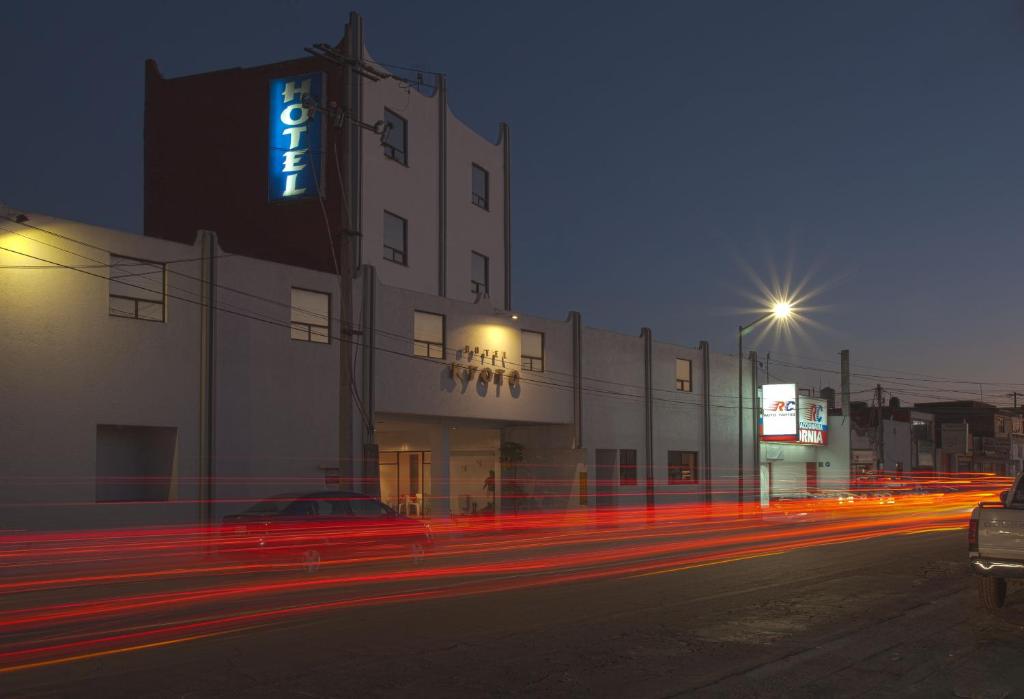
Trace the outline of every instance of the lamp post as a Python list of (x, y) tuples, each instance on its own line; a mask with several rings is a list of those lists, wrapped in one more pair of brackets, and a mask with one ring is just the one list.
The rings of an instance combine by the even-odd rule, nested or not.
[(744, 493), (744, 460), (743, 419), (744, 410), (743, 401), (743, 335), (764, 321), (773, 318), (779, 320), (787, 319), (792, 313), (792, 305), (788, 302), (780, 302), (774, 304), (771, 310), (747, 325), (740, 325), (738, 331), (738, 457), (737, 484), (738, 492), (737, 499), (738, 505), (742, 508)]

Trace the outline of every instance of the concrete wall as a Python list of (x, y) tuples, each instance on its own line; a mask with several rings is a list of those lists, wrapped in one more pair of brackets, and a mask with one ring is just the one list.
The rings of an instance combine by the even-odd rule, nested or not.
[[(522, 316), (517, 321), (497, 312), (486, 302), (472, 304), (379, 284), (376, 293), (376, 311), (375, 402), (378, 412), (520, 422), (571, 423), (572, 417), (571, 374), (571, 327), (569, 322)], [(413, 357), (414, 314), (416, 310), (442, 314), (446, 317), (446, 351), (444, 360)], [(544, 332), (546, 361), (544, 372), (522, 371), (520, 355), (522, 329)], [(485, 368), (505, 371), (505, 377), (499, 382), (480, 382), (480, 371)], [(520, 385), (516, 388), (510, 387), (507, 377), (514, 371), (520, 371)], [(477, 370), (471, 379), (465, 379), (465, 366)], [(458, 363), (461, 367), (452, 378), (450, 363)]]
[[(0, 269), (0, 327), (0, 381), (4, 394), (0, 418), (0, 527), (124, 526), (138, 523), (197, 521), (199, 514), (200, 423), (203, 376), (201, 369), (200, 248), (31, 214), (30, 222), (65, 238), (27, 228), (2, 234), (2, 246), (18, 252), (0, 251), (0, 265), (43, 265), (42, 269)], [(215, 516), (247, 506), (230, 500), (260, 498), (286, 490), (323, 487), (323, 466), (338, 465), (340, 412), (350, 398), (347, 385), (339, 399), (339, 322), (332, 306), (332, 342), (324, 345), (290, 339), (291, 286), (324, 291), (337, 303), (338, 285), (334, 275), (222, 253), (216, 260), (214, 399), (214, 497), (220, 499)], [(173, 428), (178, 436), (170, 502), (95, 504), (98, 425)], [(109, 316), (109, 253), (167, 263), (165, 323)], [(43, 260), (81, 268), (74, 270), (48, 264)]]
[[(415, 88), (406, 88), (395, 80), (363, 81), (362, 119), (371, 124), (384, 119), (386, 109), (407, 121), (407, 164), (403, 165), (386, 157), (379, 136), (369, 131), (362, 131), (362, 246), (361, 263), (375, 266), (383, 283), (436, 295), (438, 289), (438, 160), (439, 156), (437, 95), (425, 95)], [(403, 266), (383, 259), (383, 215), (385, 210), (407, 219), (408, 264)]]
[[(693, 484), (670, 484), (668, 480), (667, 456), (669, 450), (692, 451), (698, 453), (697, 473), (701, 473), (708, 457), (703, 452), (703, 372), (701, 352), (697, 349), (655, 342), (652, 351), (653, 459), (656, 497), (658, 502), (670, 502), (680, 500), (694, 501), (702, 496), (704, 485), (700, 480)], [(676, 359), (689, 359), (692, 371), (691, 392), (679, 391), (676, 387)]]
[[(440, 254), (446, 258), (445, 296), (462, 301), (474, 301), (470, 288), (471, 251), (476, 251), (489, 257), (489, 294), (495, 307), (504, 308), (505, 270), (504, 233), (504, 144), (486, 139), (458, 120), (447, 105), (446, 92), (409, 86), (397, 80), (387, 79), (375, 82), (363, 79), (362, 120), (371, 124), (384, 118), (386, 109), (407, 120), (408, 157), (406, 166), (385, 157), (379, 136), (370, 131), (362, 131), (362, 263), (376, 266), (382, 284), (432, 294), (440, 294)], [(383, 212), (387, 210), (408, 220), (408, 264), (404, 266), (383, 259)], [(475, 162), (489, 173), (489, 207), (485, 210), (471, 203), (471, 166)], [(443, 167), (446, 188), (443, 223), (441, 213), (439, 184)], [(446, 237), (443, 245), (441, 237), (442, 225)], [(447, 144), (442, 147), (442, 130)]]
[(618, 469), (614, 471), (616, 504), (627, 506), (638, 506), (644, 502), (645, 486), (645, 444), (643, 395), (644, 375), (644, 345), (643, 338), (585, 326), (582, 331), (583, 419), (583, 445), (586, 449), (587, 463), (590, 468), (589, 482), (596, 485), (599, 479), (595, 466), (595, 449), (635, 450), (637, 455), (637, 478), (635, 486), (620, 485)]
[[(704, 373), (701, 350), (590, 327), (580, 329), (578, 385), (576, 381), (573, 314), (566, 321), (510, 315), (486, 299), (473, 303), (375, 282), (373, 289), (374, 352), (371, 383), (350, 385), (339, 374), (343, 348), (368, 336), (348, 333), (337, 318), (338, 279), (332, 274), (222, 253), (215, 259), (214, 432), (215, 517), (243, 508), (250, 500), (285, 491), (322, 488), (324, 469), (336, 467), (355, 451), (342, 430), (354, 396), (382, 422), (376, 438), (382, 448), (432, 451), (428, 506), (436, 516), (458, 507), (458, 493), (450, 489), (448, 465), (464, 457), (496, 459), (501, 440), (522, 441), (538, 494), (571, 507), (579, 503), (579, 471), (587, 471), (588, 507), (596, 503), (596, 451), (602, 449), (637, 451), (637, 484), (621, 486), (614, 470), (615, 501), (624, 506), (646, 503), (648, 464), (652, 465), (655, 502), (663, 504), (699, 500), (709, 485), (714, 500), (735, 500), (737, 444), (736, 357), (709, 353), (708, 403), (711, 455), (704, 453)], [(67, 521), (117, 525), (156, 519), (193, 520), (198, 514), (202, 382), (199, 248), (34, 216), (32, 220), (89, 244), (68, 253), (7, 233), (4, 246), (67, 264), (90, 264), (90, 269), (0, 269), (0, 288), (8, 301), (1, 308), (4, 401), (0, 423), (5, 449), (0, 454), (7, 518), (32, 527), (56, 522), (40, 508), (10, 509), (14, 502), (38, 502), (43, 498), (87, 504)], [(96, 425), (174, 428), (177, 438), (173, 496), (179, 503), (95, 506)], [(170, 264), (167, 280), (167, 323), (109, 317), (106, 251)], [(327, 293), (331, 299), (331, 343), (321, 344), (290, 339), (291, 287)], [(444, 359), (414, 357), (414, 311), (441, 313), (447, 318)], [(744, 362), (744, 474), (748, 501), (757, 496), (748, 362)], [(668, 484), (667, 451), (697, 451), (700, 477), (697, 484)], [(544, 371), (524, 371), (521, 365), (520, 340), (523, 329), (544, 332)], [(690, 359), (692, 392), (676, 390), (675, 359)], [(582, 398), (578, 444), (574, 396)], [(5, 265), (32, 259), (4, 252)], [(359, 278), (354, 293), (357, 309), (364, 303)], [(475, 430), (487, 437), (483, 446), (469, 438)], [(703, 481), (703, 464), (711, 462), (711, 482)], [(486, 383), (479, 379), (484, 368), (495, 373)], [(648, 459), (648, 401), (651, 451)], [(508, 381), (518, 371), (518, 386)]]
[[(489, 279), (490, 297), (495, 307), (504, 308), (505, 273), (503, 232), (504, 202), (503, 196), (504, 180), (502, 143), (485, 140), (463, 123), (449, 110), (447, 120), (448, 159), (447, 164), (448, 199), (447, 214), (447, 267), (448, 273), (447, 294), (450, 298), (472, 301), (470, 282), (471, 251), (475, 251), (489, 257)], [(485, 210), (473, 204), (471, 199), (472, 163), (482, 166), (489, 173), (489, 207)]]
[[(338, 284), (335, 275), (237, 256), (217, 260), (218, 297), (216, 367), (215, 469), (219, 479), (215, 496), (221, 499), (252, 499), (283, 491), (319, 489), (324, 486), (323, 468), (339, 466), (339, 447), (346, 458), (348, 435), (340, 436), (340, 410), (352, 400), (349, 385), (338, 385), (340, 343), (350, 341), (341, 331), (337, 314)], [(291, 287), (327, 293), (331, 300), (331, 342), (324, 344), (294, 340), (290, 338)], [(218, 506), (217, 514), (236, 511), (246, 505), (227, 502)]]
[[(186, 300), (167, 299), (165, 323), (109, 316), (108, 277), (109, 251), (149, 260), (186, 260), (167, 267), (189, 277), (167, 274), (168, 294), (195, 300), (200, 286), (190, 278), (199, 276), (199, 248), (31, 214), (32, 224), (89, 243), (92, 247), (6, 222), (0, 232), (0, 246), (17, 252), (0, 251), (0, 323), (0, 383), (2, 394), (0, 423), (0, 527), (59, 528), (88, 519), (91, 523), (113, 525), (155, 520), (182, 521), (195, 516), (197, 506), (162, 503), (94, 505), (98, 424), (178, 428), (177, 482), (181, 500), (195, 499), (199, 447), (196, 430), (199, 394), (199, 308)], [(79, 271), (58, 266), (81, 266)]]

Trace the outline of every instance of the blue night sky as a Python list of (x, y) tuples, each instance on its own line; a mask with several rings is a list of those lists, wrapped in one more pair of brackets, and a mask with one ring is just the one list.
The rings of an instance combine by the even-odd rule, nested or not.
[[(814, 291), (805, 333), (792, 339), (753, 336), (757, 348), (794, 364), (836, 366), (838, 349), (851, 349), (856, 372), (901, 375), (909, 388), (892, 390), (912, 400), (978, 387), (924, 382), (921, 374), (998, 382), (1024, 382), (1020, 367), (1024, 201), (1024, 5), (1003, 1), (831, 2), (529, 3), (257, 2), (240, 3), (18, 3), (6, 6), (0, 68), (6, 96), (0, 118), (4, 141), (0, 199), (13, 206), (141, 232), (143, 60), (153, 56), (168, 77), (302, 56), (304, 45), (339, 40), (350, 9), (365, 15), (368, 49), (381, 61), (448, 73), (452, 109), (490, 139), (503, 119), (512, 125), (514, 304), (519, 311), (562, 318), (569, 309), (581, 310), (585, 323), (637, 334), (647, 324), (657, 338), (691, 344), (706, 338), (717, 351), (734, 352), (736, 326), (753, 318), (757, 281), (790, 277)], [(986, 397), (1005, 394), (1011, 386), (986, 386)], [(860, 375), (854, 388), (876, 381)]]

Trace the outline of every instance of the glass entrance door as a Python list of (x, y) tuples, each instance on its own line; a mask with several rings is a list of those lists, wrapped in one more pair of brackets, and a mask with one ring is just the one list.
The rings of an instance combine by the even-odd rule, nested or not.
[(383, 452), (379, 454), (381, 497), (382, 501), (400, 514), (412, 517), (422, 517), (425, 513), (425, 483), (429, 477), (430, 459), (430, 451), (397, 451)]

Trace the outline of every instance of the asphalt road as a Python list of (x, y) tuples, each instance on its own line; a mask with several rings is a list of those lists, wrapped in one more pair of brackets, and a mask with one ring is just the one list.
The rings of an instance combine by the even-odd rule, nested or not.
[(895, 536), (798, 550), (783, 554), (658, 574), (346, 609), (209, 638), (0, 675), (0, 696), (190, 697), (537, 696), (835, 696), (1003, 697), (1024, 695), (1024, 592), (1012, 587), (1007, 608), (995, 615), (980, 609), (966, 565), (963, 532)]

